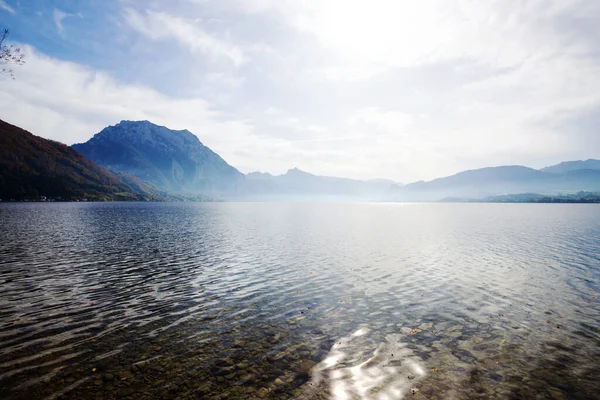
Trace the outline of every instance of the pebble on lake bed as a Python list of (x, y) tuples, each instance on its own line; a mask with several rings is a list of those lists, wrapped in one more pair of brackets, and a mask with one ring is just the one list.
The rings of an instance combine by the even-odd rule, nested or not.
[(122, 371), (121, 371), (119, 375), (121, 380), (125, 380), (132, 377), (133, 375), (130, 371), (126, 370)]

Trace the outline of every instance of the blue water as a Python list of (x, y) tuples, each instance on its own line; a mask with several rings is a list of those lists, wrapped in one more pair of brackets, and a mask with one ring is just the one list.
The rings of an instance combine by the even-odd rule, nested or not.
[(309, 399), (481, 398), (600, 399), (600, 207), (596, 205), (536, 204), (365, 204), (219, 203), (1, 203), (0, 208), (0, 399), (304, 398)]

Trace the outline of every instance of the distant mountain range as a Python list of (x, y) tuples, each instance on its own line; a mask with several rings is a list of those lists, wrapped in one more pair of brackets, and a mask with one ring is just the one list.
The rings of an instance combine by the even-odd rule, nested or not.
[[(563, 193), (573, 193), (583, 191), (595, 192), (600, 190), (600, 169), (571, 169), (564, 168), (565, 163), (571, 166), (580, 165), (594, 165), (594, 159), (583, 162), (564, 163), (538, 170), (522, 166), (508, 166), (492, 167), (466, 171), (450, 176), (436, 179), (426, 182), (422, 181), (413, 183), (390, 191), (390, 199), (398, 201), (437, 201), (448, 198), (477, 199), (495, 196), (524, 193), (537, 193), (547, 195), (557, 195)], [(560, 173), (548, 172), (549, 171), (561, 171)]]
[(387, 201), (437, 201), (450, 197), (456, 197), (472, 199), (520, 193), (559, 194), (563, 192), (595, 191), (600, 190), (600, 161), (594, 160), (568, 162), (538, 170), (522, 166), (504, 166), (465, 171), (448, 177), (440, 178), (427, 182), (415, 182), (405, 186), (389, 180), (377, 180), (367, 181), (314, 175), (294, 168), (281, 175), (255, 172), (244, 175), (203, 144), (189, 130), (176, 131), (144, 121), (123, 121), (117, 125), (107, 127), (87, 142), (72, 146), (94, 162), (112, 171), (129, 174), (149, 182), (166, 191), (184, 193), (204, 193), (227, 199), (258, 200), (325, 199)]
[[(0, 122), (0, 198), (18, 198), (48, 196), (70, 199), (85, 197), (93, 199), (156, 200), (205, 200), (213, 198), (245, 200), (281, 200), (314, 199), (382, 201), (440, 201), (450, 199), (472, 200), (508, 198), (503, 196), (535, 193), (535, 196), (559, 196), (571, 193), (600, 191), (600, 160), (570, 161), (538, 170), (518, 165), (483, 168), (461, 172), (451, 176), (404, 185), (390, 180), (359, 180), (315, 175), (294, 168), (281, 175), (258, 172), (243, 174), (206, 146), (193, 134), (186, 130), (173, 130), (144, 121), (122, 121), (116, 125), (105, 128), (85, 143), (68, 146), (40, 138), (5, 122)], [(516, 196), (509, 199), (535, 198)]]
[(296, 198), (302, 196), (312, 196), (330, 198), (346, 198), (370, 200), (380, 200), (384, 198), (391, 185), (402, 185), (390, 180), (379, 179), (366, 181), (315, 175), (294, 168), (281, 175), (275, 176), (268, 173), (254, 172), (247, 174), (246, 178), (252, 183), (253, 193), (267, 198), (275, 196), (281, 199), (290, 198)]
[(67, 200), (85, 199), (98, 200), (162, 200), (165, 196), (148, 184), (131, 177), (124, 177), (128, 182), (96, 165), (71, 148), (63, 144), (36, 136), (20, 128), (0, 120), (0, 199), (9, 200), (39, 199), (43, 197)]
[(227, 163), (217, 154), (202, 144), (196, 136), (187, 130), (173, 130), (144, 121), (121, 121), (119, 124), (105, 128), (85, 143), (73, 145), (73, 148), (97, 164), (110, 170), (129, 174), (151, 183), (164, 190), (179, 193), (201, 193), (213, 195), (219, 195), (241, 193), (245, 188), (245, 176)]
[(559, 163), (559, 164), (547, 167), (540, 169), (544, 172), (557, 173), (565, 173), (578, 170), (590, 169), (593, 170), (600, 170), (600, 160), (589, 159), (584, 161), (571, 161)]
[(123, 121), (118, 124), (104, 129), (85, 143), (73, 145), (73, 148), (97, 164), (113, 172), (125, 173), (156, 185), (160, 189), (174, 193), (202, 193), (229, 199), (287, 199), (297, 197), (325, 197), (367, 199), (382, 198), (393, 181), (382, 180), (366, 181), (313, 175), (295, 168), (280, 176), (275, 176), (265, 173), (256, 172), (245, 175), (230, 165), (211, 149), (203, 145), (195, 135), (186, 130), (181, 131), (173, 130), (144, 121)]

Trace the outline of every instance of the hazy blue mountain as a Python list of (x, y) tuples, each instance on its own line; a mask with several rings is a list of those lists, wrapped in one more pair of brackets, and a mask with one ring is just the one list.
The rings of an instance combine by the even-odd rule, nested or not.
[(267, 173), (253, 172), (246, 175), (247, 179), (254, 184), (261, 184), (264, 190), (263, 194), (289, 198), (301, 196), (315, 197), (369, 199), (374, 200), (382, 198), (391, 185), (401, 185), (391, 180), (379, 179), (366, 181), (351, 179), (314, 175), (296, 168), (288, 170), (285, 174), (275, 176)]
[(480, 169), (464, 171), (448, 177), (438, 178), (428, 182), (417, 182), (406, 185), (406, 188), (442, 188), (458, 186), (469, 186), (475, 184), (480, 185), (484, 185), (491, 181), (495, 184), (502, 183), (509, 183), (527, 181), (533, 181), (548, 178), (549, 175), (534, 169), (522, 166), (502, 166), (498, 167), (489, 167)]
[(268, 173), (264, 173), (257, 171), (246, 174), (246, 178), (257, 180), (271, 180), (275, 177), (272, 174)]
[(372, 179), (364, 181), (370, 184), (382, 187), (388, 188), (393, 185), (398, 186), (402, 186), (405, 184), (388, 179)]
[(600, 170), (600, 160), (594, 159), (590, 159), (586, 160), (582, 160), (562, 162), (556, 165), (546, 167), (541, 169), (541, 171), (555, 173), (565, 173), (571, 171), (587, 169)]
[(500, 166), (466, 171), (450, 176), (436, 179), (426, 182), (422, 181), (409, 184), (401, 188), (396, 188), (390, 192), (390, 197), (395, 200), (410, 201), (436, 201), (448, 198), (474, 199), (487, 197), (520, 193), (537, 193), (546, 195), (584, 191), (600, 191), (600, 170), (579, 170), (558, 174), (541, 171), (522, 166)]
[(572, 191), (574, 189), (578, 191), (594, 191), (599, 189), (598, 184), (600, 180), (600, 169), (582, 169), (578, 170), (568, 171), (563, 174), (555, 174), (559, 176), (556, 181), (559, 188), (566, 187)]
[(111, 170), (126, 173), (153, 184), (162, 189), (177, 192), (219, 194), (242, 191), (245, 184), (245, 176), (226, 162), (217, 154), (202, 144), (196, 136), (187, 130), (173, 130), (145, 121), (121, 121), (119, 124), (105, 128), (85, 143), (72, 145), (75, 149), (94, 162)]
[(403, 186), (396, 182), (384, 179), (360, 180), (316, 175), (294, 168), (281, 175), (257, 172), (244, 175), (203, 144), (196, 136), (186, 130), (176, 131), (144, 121), (123, 121), (116, 125), (105, 128), (86, 143), (73, 145), (75, 149), (94, 162), (113, 171), (131, 175), (165, 190), (183, 193), (200, 193), (218, 196), (222, 198), (245, 198), (291, 200), (305, 198), (369, 200), (433, 201), (449, 198), (474, 199), (520, 193), (534, 193), (542, 195), (553, 195), (583, 191), (594, 192), (600, 190), (600, 160), (591, 160), (566, 162), (539, 170), (517, 165), (485, 168), (461, 172), (454, 175), (426, 182), (420, 181)]

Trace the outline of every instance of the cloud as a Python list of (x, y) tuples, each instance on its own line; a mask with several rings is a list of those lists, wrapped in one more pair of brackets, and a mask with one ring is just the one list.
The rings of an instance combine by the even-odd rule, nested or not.
[(0, 0), (0, 9), (2, 9), (12, 14), (15, 14), (16, 12), (10, 5), (9, 6), (5, 0)]
[[(302, 53), (305, 63), (291, 75), (302, 77), (305, 88), (321, 99), (335, 119), (346, 114), (347, 127), (338, 123), (332, 130), (342, 132), (334, 148), (360, 158), (366, 154), (377, 160), (361, 159), (361, 167), (385, 174), (384, 163), (393, 166), (392, 173), (399, 177), (430, 178), (464, 169), (507, 163), (541, 166), (569, 157), (581, 158), (598, 157), (597, 151), (585, 146), (584, 140), (573, 140), (572, 129), (565, 129), (565, 123), (576, 127), (579, 117), (600, 109), (600, 52), (596, 46), (600, 38), (595, 27), (600, 24), (600, 3), (592, 0), (540, 1), (506, 0), (489, 2), (428, 0), (418, 2), (318, 0), (294, 1), (245, 0), (236, 3), (250, 14), (268, 15), (274, 22), (282, 21), (301, 38), (309, 50)], [(295, 46), (293, 50), (302, 51), (303, 46)], [(357, 164), (346, 161), (351, 169)], [(315, 141), (305, 145), (318, 146)]]
[(212, 85), (218, 86), (222, 88), (224, 87), (233, 88), (237, 88), (241, 87), (244, 83), (246, 79), (245, 77), (238, 77), (227, 74), (223, 72), (211, 72), (204, 75), (204, 80), (208, 83)]
[[(552, 54), (562, 44), (563, 32), (555, 23), (562, 18), (588, 19), (600, 16), (600, 2), (577, 0), (566, 0), (558, 2), (514, 0), (486, 2), (464, 1), (426, 0), (415, 2), (402, 2), (386, 0), (375, 0), (368, 2), (337, 0), (307, 0), (302, 2), (254, 0), (240, 1), (239, 5), (249, 12), (271, 13), (274, 18), (286, 20), (289, 26), (300, 32), (313, 36), (324, 49), (336, 56), (337, 60), (322, 69), (324, 75), (333, 79), (353, 80), (366, 79), (394, 68), (404, 68), (457, 60), (468, 60), (498, 68), (506, 68), (520, 65), (534, 53)], [(586, 46), (595, 46), (592, 35)]]
[(358, 110), (355, 114), (350, 117), (349, 121), (350, 125), (358, 125), (363, 124), (374, 127), (386, 133), (393, 133), (399, 135), (406, 135), (405, 129), (411, 125), (414, 119), (411, 115), (398, 111), (391, 110), (389, 111), (382, 111), (375, 107), (368, 107)]
[[(123, 120), (146, 120), (175, 129), (187, 129), (198, 135), (201, 141), (219, 154), (229, 163), (245, 172), (260, 169), (281, 173), (288, 169), (292, 160), (297, 161), (300, 166), (319, 171), (323, 164), (318, 159), (326, 154), (298, 145), (284, 135), (272, 136), (258, 131), (255, 122), (215, 108), (207, 99), (169, 96), (145, 86), (119, 82), (110, 75), (76, 63), (64, 61), (49, 57), (28, 46), (22, 46), (28, 57), (28, 63), (20, 68), (17, 80), (0, 81), (0, 113), (9, 122), (28, 130), (36, 135), (70, 144), (86, 141), (103, 128)], [(300, 120), (287, 114), (273, 124), (283, 123), (282, 130), (292, 129), (290, 124), (295, 125), (294, 129), (321, 135), (325, 129), (317, 125), (304, 125)]]
[(73, 14), (70, 14), (62, 11), (58, 9), (54, 8), (53, 13), (53, 19), (56, 25), (57, 29), (59, 33), (63, 33), (64, 31), (64, 27), (62, 23), (62, 22), (66, 17), (73, 16)]
[(270, 106), (272, 107), (269, 107), (264, 111), (265, 115), (272, 116), (274, 116), (281, 115), (282, 111), (279, 108)]
[(269, 107), (264, 110), (262, 117), (259, 115), (255, 118), (261, 125), (263, 135), (283, 139), (282, 143), (288, 144), (320, 141), (325, 140), (329, 140), (328, 137), (331, 133), (327, 127), (306, 121), (283, 110), (275, 107)]
[(219, 38), (207, 32), (197, 23), (193, 23), (185, 19), (173, 16), (163, 12), (146, 11), (145, 13), (141, 13), (133, 9), (129, 8), (124, 11), (125, 20), (129, 26), (148, 38), (154, 40), (173, 39), (194, 53), (200, 53), (216, 59), (224, 58), (227, 59), (236, 66), (242, 65), (246, 60), (244, 53), (241, 48), (225, 40)]
[(92, 135), (100, 131), (103, 127), (117, 123), (121, 120), (146, 120), (175, 129), (187, 129), (199, 135), (201, 140), (234, 164), (239, 160), (235, 157), (236, 147), (251, 147), (254, 140), (253, 125), (247, 121), (233, 118), (225, 113), (214, 109), (208, 101), (200, 98), (179, 98), (165, 95), (147, 87), (121, 83), (105, 73), (96, 71), (76, 63), (62, 61), (45, 56), (29, 46), (24, 46), (28, 61), (19, 71), (18, 80), (3, 80), (0, 95), (0, 113), (10, 122), (26, 129), (37, 135), (70, 144), (87, 141)]

